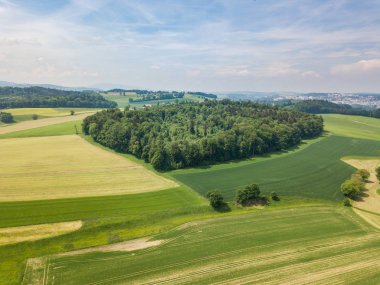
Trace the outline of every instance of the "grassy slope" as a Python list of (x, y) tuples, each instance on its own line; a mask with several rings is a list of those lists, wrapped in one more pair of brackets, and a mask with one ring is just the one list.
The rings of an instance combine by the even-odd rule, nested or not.
[[(339, 188), (340, 184), (353, 173), (354, 169), (339, 160), (344, 156), (367, 156), (372, 157), (380, 155), (380, 120), (371, 118), (337, 115), (325, 115), (326, 130), (332, 131), (334, 135), (308, 145), (300, 151), (292, 152), (288, 155), (282, 155), (273, 160), (262, 158), (226, 164), (222, 164), (208, 168), (204, 171), (200, 168), (175, 171), (171, 173), (172, 176), (202, 194), (212, 189), (219, 189), (227, 199), (232, 199), (237, 188), (242, 187), (250, 183), (259, 183), (264, 193), (275, 191), (281, 195), (316, 197), (337, 200), (343, 198)], [(368, 139), (359, 139), (361, 136)]]
[(341, 137), (331, 136), (299, 152), (273, 160), (263, 161), (233, 168), (229, 168), (212, 171), (184, 174), (173, 174), (175, 178), (202, 194), (212, 189), (217, 189), (221, 191), (227, 199), (233, 199), (236, 189), (251, 183), (258, 183), (265, 194), (274, 191), (281, 195), (289, 195), (315, 197), (338, 200), (343, 198), (339, 188), (341, 183), (354, 172), (354, 168), (346, 165), (339, 159), (343, 156), (352, 155), (358, 155), (369, 156), (378, 154), (380, 147), (379, 141), (353, 139)]
[(325, 123), (325, 129), (335, 134), (335, 135), (342, 136), (358, 138), (376, 140), (380, 140), (380, 120), (375, 118), (362, 117), (358, 116), (341, 115), (333, 114), (323, 115)]
[(47, 136), (66, 135), (75, 134), (78, 130), (78, 134), (82, 134), (82, 126), (81, 128), (82, 121), (80, 120), (78, 121), (74, 121), (58, 124), (32, 129), (14, 132), (6, 134), (0, 134), (0, 138), (17, 138), (34, 137)]
[[(336, 278), (340, 281), (356, 281), (362, 284), (380, 280), (376, 265), (380, 260), (380, 238), (371, 229), (362, 226), (350, 209), (318, 208), (300, 208), (296, 209), (271, 212), (263, 212), (249, 215), (228, 217), (203, 221), (186, 228), (183, 227), (155, 237), (170, 241), (159, 247), (143, 250), (133, 253), (95, 253), (83, 255), (50, 258), (48, 284), (74, 284), (124, 284), (135, 283), (164, 284), (206, 284), (234, 279), (236, 284), (240, 284), (244, 281), (257, 282), (271, 281), (278, 284), (291, 279), (301, 281), (305, 278), (323, 278), (320, 273), (330, 269), (334, 272), (328, 278)], [(353, 264), (357, 265), (340, 276), (340, 271)], [(359, 251), (366, 262), (357, 263), (362, 260), (355, 260)]]

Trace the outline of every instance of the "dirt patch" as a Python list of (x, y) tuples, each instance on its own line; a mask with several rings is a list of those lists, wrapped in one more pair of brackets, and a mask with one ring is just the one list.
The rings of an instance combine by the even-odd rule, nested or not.
[(376, 167), (380, 164), (380, 160), (363, 160), (350, 159), (346, 160), (342, 160), (346, 163), (358, 169), (367, 169), (370, 173), (370, 177), (368, 183), (366, 183), (366, 187), (367, 191), (364, 193), (366, 194), (361, 201), (354, 202), (354, 206), (360, 209), (376, 213), (380, 213), (380, 197), (377, 192), (380, 187), (380, 185), (375, 172)]
[(58, 255), (64, 256), (71, 255), (75, 255), (94, 252), (110, 252), (117, 251), (121, 252), (125, 251), (126, 252), (144, 249), (160, 245), (165, 241), (163, 240), (156, 240), (150, 241), (150, 237), (144, 237), (146, 238), (136, 239), (132, 240), (108, 245), (94, 247), (73, 251), (72, 251), (60, 254)]
[(80, 229), (82, 226), (82, 221), (73, 221), (69, 222), (55, 223), (47, 224), (33, 225), (14, 227), (0, 228), (0, 246), (3, 245), (18, 243), (28, 241), (32, 241), (52, 237), (68, 233)]
[(2, 127), (0, 127), (0, 134), (5, 134), (14, 132), (19, 131), (31, 129), (52, 125), (68, 122), (72, 121), (81, 120), (85, 118), (90, 115), (94, 114), (94, 112), (90, 112), (88, 113), (70, 116), (41, 119), (37, 120), (25, 121), (11, 125)]

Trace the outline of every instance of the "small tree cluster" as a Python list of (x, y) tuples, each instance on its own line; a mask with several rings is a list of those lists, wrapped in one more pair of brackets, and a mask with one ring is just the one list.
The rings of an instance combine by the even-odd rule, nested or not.
[(1, 112), (0, 113), (0, 121), (4, 123), (12, 123), (13, 121), (13, 117), (11, 113)]
[(222, 195), (219, 191), (211, 191), (207, 192), (206, 196), (209, 201), (211, 206), (216, 209), (220, 208), (223, 204), (224, 203), (224, 199)]
[(367, 182), (370, 176), (370, 174), (368, 170), (364, 169), (359, 169), (353, 174), (352, 178), (354, 178), (364, 181), (362, 182)]
[(271, 192), (271, 199), (274, 201), (279, 201), (280, 199), (280, 198), (276, 192)]
[(38, 119), (38, 115), (37, 114), (33, 114), (32, 117), (33, 120), (37, 120)]
[(260, 197), (260, 189), (258, 185), (256, 184), (252, 184), (247, 186), (243, 189), (238, 190), (236, 197), (236, 201), (238, 204), (245, 205), (254, 200)]
[(376, 175), (378, 180), (380, 181), (380, 167), (379, 165), (376, 169)]
[(350, 198), (355, 199), (356, 199), (362, 195), (365, 190), (365, 185), (363, 181), (355, 178), (351, 178), (353, 179), (346, 180), (341, 186), (341, 190), (344, 195)]

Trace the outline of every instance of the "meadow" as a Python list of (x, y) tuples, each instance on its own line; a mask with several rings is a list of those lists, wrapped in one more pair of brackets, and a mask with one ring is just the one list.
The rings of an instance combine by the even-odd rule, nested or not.
[(70, 116), (71, 109), (77, 114), (92, 113), (97, 111), (100, 109), (82, 108), (16, 108), (14, 109), (8, 109), (4, 110), (4, 111), (12, 114), (14, 118), (15, 122), (19, 122), (28, 120), (32, 120), (32, 114), (38, 115), (38, 118), (48, 118), (55, 117)]
[(319, 207), (311, 207), (269, 212), (262, 212), (240, 216), (225, 217), (194, 222), (159, 235), (155, 236), (153, 240), (163, 240), (162, 245), (133, 252), (97, 252), (79, 255), (55, 256), (40, 260), (41, 264), (36, 268), (33, 262), (27, 270), (23, 284), (177, 284), (282, 284), (307, 283), (320, 284), (327, 283), (374, 284), (380, 282), (379, 264), (380, 260), (380, 239), (376, 231), (366, 225), (349, 209), (342, 209)]
[[(340, 191), (340, 184), (356, 170), (340, 160), (344, 156), (368, 156), (373, 157), (380, 156), (380, 119), (347, 116), (347, 123), (344, 115), (325, 115), (326, 130), (330, 131), (331, 135), (308, 144), (300, 150), (294, 151), (288, 155), (286, 153), (276, 156), (274, 160), (271, 156), (232, 163), (221, 164), (209, 167), (172, 171), (170, 175), (193, 189), (204, 196), (211, 189), (220, 191), (227, 200), (233, 200), (236, 190), (252, 183), (258, 183), (265, 194), (275, 191), (280, 195), (294, 196), (315, 197), (333, 200), (342, 200), (343, 196)], [(352, 125), (352, 120), (358, 123)], [(369, 139), (359, 139), (361, 137)]]
[[(59, 236), (0, 247), (0, 284), (32, 284), (34, 280), (39, 284), (60, 284), (117, 284), (121, 283), (174, 284), (195, 284), (224, 283), (228, 278), (232, 284), (256, 282), (283, 283), (289, 280), (289, 272), (293, 273), (294, 279), (303, 282), (326, 283), (326, 278), (333, 283), (350, 281), (354, 284), (364, 284), (367, 279), (379, 283), (379, 243), (378, 232), (353, 212), (339, 205), (341, 198), (338, 186), (356, 169), (340, 161), (341, 156), (374, 156), (379, 155), (380, 146), (378, 141), (361, 139), (333, 135), (309, 141), (297, 148), (283, 153), (273, 154), (263, 157), (217, 165), (205, 168), (187, 169), (166, 173), (155, 173), (150, 166), (128, 155), (116, 153), (75, 135), (74, 121), (1, 135), (2, 154), (9, 160), (24, 161), (20, 156), (35, 157), (21, 167), (16, 165), (25, 180), (31, 172), (41, 174), (40, 180), (47, 179), (41, 173), (49, 173), (66, 178), (60, 182), (76, 184), (60, 189), (64, 196), (39, 200), (0, 202), (0, 228), (77, 221), (82, 221), (83, 226), (76, 231)], [(129, 181), (120, 182), (130, 170), (126, 165), (132, 164), (164, 180), (173, 178), (181, 186), (177, 187), (167, 186), (165, 190), (141, 193), (105, 195), (98, 185), (93, 186), (98, 196), (78, 197), (83, 190), (82, 184), (74, 181), (78, 179), (92, 183), (88, 177), (101, 170), (108, 183), (131, 187)], [(252, 208), (246, 209), (230, 204), (231, 212), (220, 213), (212, 210), (205, 199), (190, 188), (202, 194), (208, 189), (222, 189), (230, 201), (236, 188), (252, 182), (259, 182), (264, 193), (270, 192), (272, 186), (282, 199), (263, 209)], [(133, 252), (96, 252), (83, 255), (63, 256), (55, 255), (74, 250), (129, 240), (153, 235), (153, 240), (165, 240), (160, 246)], [(39, 283), (41, 270), (29, 270), (26, 263), (36, 257), (48, 271), (46, 278)], [(30, 144), (33, 140), (51, 142), (39, 146)], [(35, 196), (37, 192), (25, 189), (23, 195)], [(104, 168), (115, 170), (116, 165), (122, 167), (105, 175)], [(11, 157), (4, 149), (13, 148)], [(192, 180), (185, 181), (184, 176), (192, 176)], [(3, 143), (13, 141), (11, 145), (4, 147)], [(329, 183), (335, 183), (338, 188), (329, 187)], [(366, 130), (362, 125), (357, 135)], [(95, 157), (99, 162), (92, 166)], [(28, 154), (39, 150), (40, 154)], [(50, 256), (47, 264), (44, 256)], [(354, 259), (359, 255), (364, 260)], [(45, 156), (41, 151), (51, 153)], [(327, 129), (333, 125), (329, 121)], [(305, 277), (305, 272), (313, 273)], [(4, 136), (14, 137), (6, 140)]]

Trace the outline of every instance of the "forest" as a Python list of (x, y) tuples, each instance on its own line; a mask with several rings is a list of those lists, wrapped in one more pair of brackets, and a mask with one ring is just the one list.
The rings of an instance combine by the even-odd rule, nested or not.
[(350, 115), (356, 115), (370, 117), (380, 118), (380, 109), (374, 109), (370, 110), (359, 108), (353, 107), (349, 105), (345, 104), (338, 104), (334, 103), (324, 100), (302, 100), (304, 101), (291, 102), (287, 105), (291, 108), (298, 111), (303, 112), (314, 114), (326, 114), (330, 113)]
[(247, 101), (210, 100), (200, 103), (181, 103), (173, 105), (157, 106), (143, 110), (134, 111), (114, 109), (104, 110), (86, 118), (83, 123), (83, 130), (86, 135), (90, 135), (95, 141), (119, 152), (130, 153), (152, 164), (156, 170), (166, 170), (197, 166), (238, 159), (248, 158), (257, 155), (282, 150), (298, 145), (302, 139), (311, 138), (321, 135), (323, 128), (323, 119), (319, 116), (283, 109), (277, 106), (266, 105)]
[(41, 87), (29, 87), (25, 88), (13, 87), (0, 87), (0, 109), (13, 108), (35, 108), (50, 107), (54, 108), (59, 107), (73, 107), (96, 108), (113, 108), (118, 105), (114, 102), (107, 100), (102, 96), (92, 91), (67, 91)]

